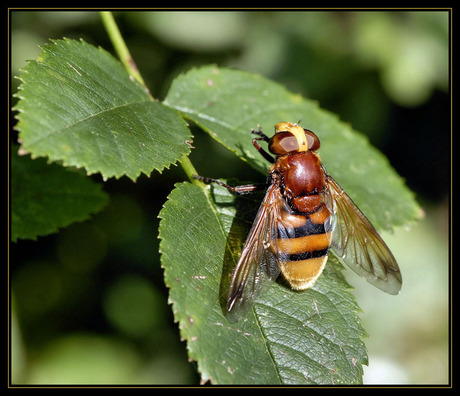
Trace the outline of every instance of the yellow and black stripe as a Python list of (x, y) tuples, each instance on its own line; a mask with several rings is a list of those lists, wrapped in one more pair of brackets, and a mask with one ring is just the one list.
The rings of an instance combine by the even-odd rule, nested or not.
[(284, 276), (294, 289), (303, 290), (311, 287), (321, 273), (327, 261), (331, 240), (331, 213), (323, 203), (315, 212), (307, 214), (293, 212), (285, 204), (281, 210), (281, 221), (278, 222), (277, 235), (278, 260), (281, 271)]

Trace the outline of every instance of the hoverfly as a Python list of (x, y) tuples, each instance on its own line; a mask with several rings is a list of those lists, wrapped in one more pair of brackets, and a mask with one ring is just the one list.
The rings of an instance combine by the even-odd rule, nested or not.
[[(341, 187), (326, 171), (317, 153), (320, 143), (318, 137), (311, 131), (291, 122), (281, 122), (275, 125), (275, 135), (270, 138), (259, 129), (251, 132), (258, 135), (252, 142), (262, 156), (272, 163), (267, 182), (263, 187), (267, 190), (251, 228), (232, 276), (227, 301), (227, 311), (231, 312), (251, 301), (255, 293), (267, 279), (275, 279), (281, 273), (294, 290), (304, 290), (312, 287), (322, 272), (327, 261), (330, 248), (334, 251), (338, 258), (376, 287), (390, 294), (399, 294), (402, 282), (402, 277), (397, 263), (392, 253), (371, 223)], [(217, 183), (235, 194), (246, 194), (259, 189), (260, 185), (249, 185), (232, 187), (218, 180), (200, 176), (194, 177), (207, 183)], [(276, 159), (259, 145), (259, 141), (267, 142), (269, 151)]]

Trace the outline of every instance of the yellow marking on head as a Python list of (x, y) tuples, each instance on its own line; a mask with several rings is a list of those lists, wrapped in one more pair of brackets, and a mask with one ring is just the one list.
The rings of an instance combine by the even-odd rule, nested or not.
[(295, 137), (298, 143), (299, 147), (298, 151), (308, 151), (308, 146), (306, 136), (303, 128), (296, 123), (286, 122), (280, 122), (275, 125), (275, 133), (282, 132), (286, 131), (292, 133)]

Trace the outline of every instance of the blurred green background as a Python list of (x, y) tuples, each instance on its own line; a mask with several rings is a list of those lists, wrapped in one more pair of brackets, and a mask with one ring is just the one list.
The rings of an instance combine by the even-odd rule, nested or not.
[[(402, 293), (397, 297), (386, 295), (346, 271), (363, 312), (362, 321), (370, 336), (366, 341), (369, 352), (369, 367), (365, 367), (364, 383), (445, 384), (449, 381), (449, 218), (450, 164), (449, 11), (424, 11), (407, 12), (333, 11), (205, 12), (123, 11), (114, 14), (129, 48), (153, 95), (162, 100), (174, 76), (193, 67), (211, 63), (245, 69), (278, 81), (292, 91), (318, 101), (321, 107), (336, 113), (387, 155), (391, 163), (415, 193), (425, 213), (423, 221), (383, 236), (398, 259), (404, 278)], [(11, 335), (11, 378), (13, 384), (199, 384), (194, 362), (188, 362), (187, 353), (167, 302), (167, 291), (163, 283), (158, 250), (158, 214), (174, 184), (186, 179), (180, 168), (173, 166), (170, 170), (141, 177), (135, 184), (126, 178), (104, 182), (104, 189), (112, 196), (110, 205), (90, 221), (74, 224), (57, 234), (12, 244), (10, 249)], [(19, 81), (12, 77), (19, 74), (27, 59), (35, 59), (48, 38), (82, 38), (113, 53), (113, 49), (97, 12), (12, 10), (10, 14), (11, 48), (11, 92), (16, 92)], [(200, 173), (214, 177), (234, 177), (257, 181), (265, 179), (196, 129), (191, 159)], [(11, 131), (12, 142), (18, 137)]]

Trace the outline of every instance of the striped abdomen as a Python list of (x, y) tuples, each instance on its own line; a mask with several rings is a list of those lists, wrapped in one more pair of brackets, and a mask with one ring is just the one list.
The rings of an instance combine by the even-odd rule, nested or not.
[(281, 219), (278, 223), (277, 232), (277, 252), (280, 269), (284, 276), (289, 282), (294, 289), (302, 290), (311, 287), (322, 272), (327, 260), (331, 241), (331, 214), (323, 202), (315, 212), (307, 214), (305, 213), (296, 213), (290, 210), (288, 205), (283, 205), (280, 215)]

